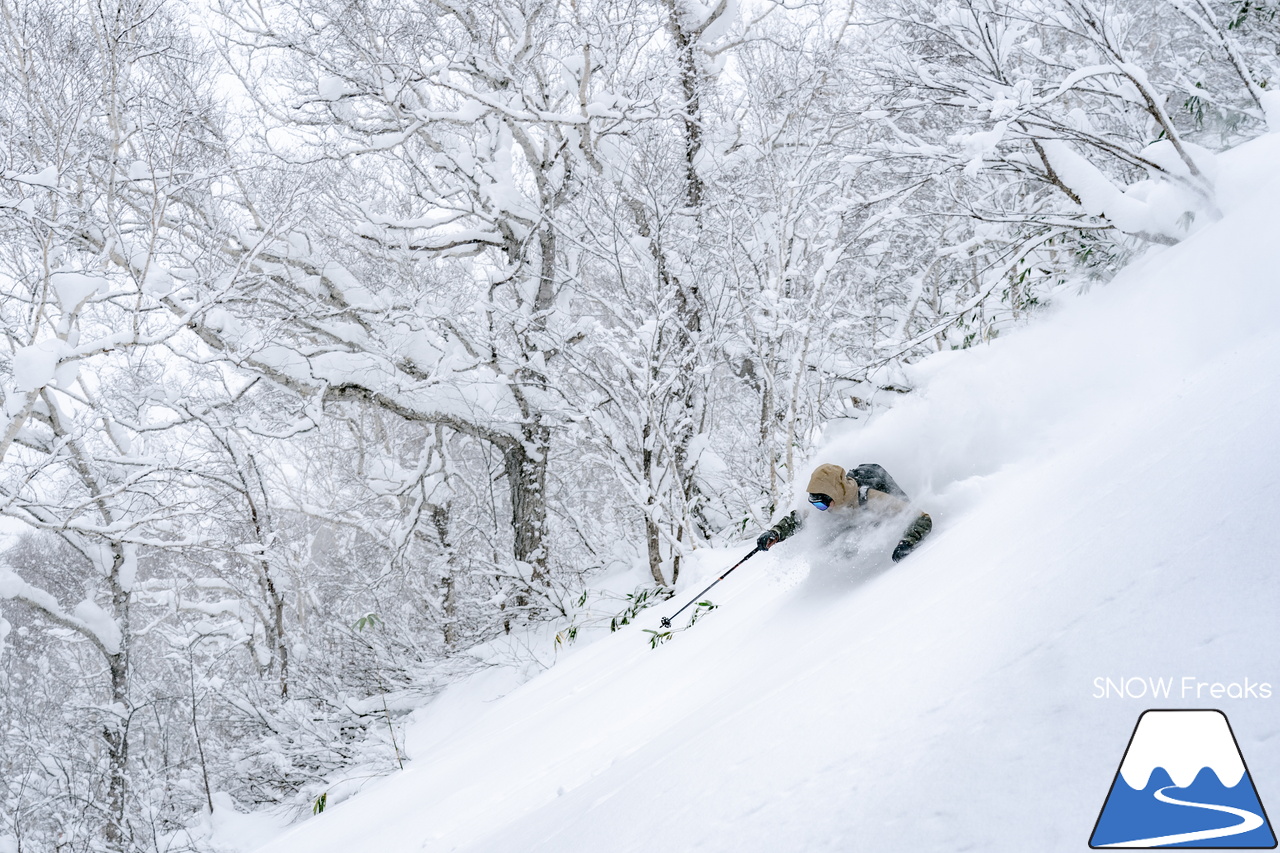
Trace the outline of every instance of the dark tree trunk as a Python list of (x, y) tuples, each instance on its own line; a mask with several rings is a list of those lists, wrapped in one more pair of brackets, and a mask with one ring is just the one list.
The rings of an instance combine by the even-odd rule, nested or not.
[[(529, 574), (530, 583), (535, 588), (547, 586), (549, 581), (548, 556), (545, 548), (547, 460), (550, 431), (536, 419), (523, 425), (523, 441), (510, 443), (504, 450), (505, 475), (509, 485), (511, 504), (511, 521), (513, 532), (513, 556)], [(523, 594), (516, 603), (522, 606), (530, 606), (530, 600)]]
[(110, 578), (114, 613), (120, 632), (120, 647), (116, 652), (106, 654), (110, 678), (111, 711), (102, 732), (107, 751), (107, 783), (105, 840), (110, 851), (127, 851), (129, 834), (125, 818), (128, 796), (128, 763), (129, 753), (128, 732), (131, 709), (129, 698), (130, 655), (129, 592), (121, 582), (121, 574), (126, 558), (124, 549), (118, 544), (114, 544), (113, 568)]

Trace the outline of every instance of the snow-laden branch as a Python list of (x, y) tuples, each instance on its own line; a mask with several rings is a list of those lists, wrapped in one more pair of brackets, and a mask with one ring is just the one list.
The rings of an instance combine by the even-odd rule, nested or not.
[(122, 635), (118, 623), (104, 610), (90, 599), (86, 599), (69, 611), (63, 608), (55, 596), (24, 581), (10, 567), (0, 566), (0, 598), (19, 601), (33, 608), (54, 624), (73, 631), (90, 641), (105, 656), (110, 657), (121, 653)]

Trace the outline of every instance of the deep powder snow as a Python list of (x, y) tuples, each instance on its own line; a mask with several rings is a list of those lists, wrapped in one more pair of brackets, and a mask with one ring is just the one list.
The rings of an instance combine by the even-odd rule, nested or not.
[[(408, 733), (411, 766), (274, 840), (263, 853), (626, 851), (1083, 851), (1138, 715), (1148, 707), (1217, 707), (1227, 712), (1264, 804), (1280, 811), (1280, 638), (1275, 560), (1280, 551), (1280, 331), (1280, 134), (1271, 134), (1217, 158), (1223, 218), (1175, 247), (1149, 252), (1105, 288), (1060, 302), (1050, 316), (984, 348), (935, 356), (913, 369), (920, 391), (863, 427), (834, 436), (812, 461), (881, 462), (936, 521), (934, 534), (899, 566), (866, 555), (843, 567), (813, 559), (795, 539), (753, 559), (713, 592), (718, 609), (657, 651), (642, 633), (751, 547), (696, 554), (674, 603), (645, 612), (637, 625), (571, 651), (556, 666), (497, 700), (426, 708)], [(1175, 678), (1171, 698), (1096, 698), (1095, 678)], [(1186, 676), (1198, 682), (1269, 682), (1273, 698), (1184, 697), (1177, 691)]]

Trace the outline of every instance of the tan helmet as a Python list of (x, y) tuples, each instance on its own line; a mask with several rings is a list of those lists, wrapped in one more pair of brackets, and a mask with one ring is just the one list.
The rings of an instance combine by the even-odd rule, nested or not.
[(831, 507), (836, 508), (844, 505), (856, 496), (857, 485), (850, 482), (846, 476), (845, 469), (837, 465), (828, 463), (820, 465), (814, 470), (808, 485), (808, 493), (813, 494), (826, 494), (832, 499)]

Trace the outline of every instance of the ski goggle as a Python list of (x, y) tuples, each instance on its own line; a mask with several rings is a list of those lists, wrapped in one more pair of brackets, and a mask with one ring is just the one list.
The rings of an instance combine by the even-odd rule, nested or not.
[(826, 494), (814, 493), (810, 493), (808, 496), (809, 503), (820, 511), (825, 511), (832, 505), (832, 498)]

